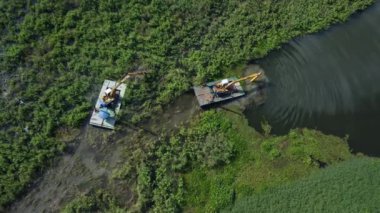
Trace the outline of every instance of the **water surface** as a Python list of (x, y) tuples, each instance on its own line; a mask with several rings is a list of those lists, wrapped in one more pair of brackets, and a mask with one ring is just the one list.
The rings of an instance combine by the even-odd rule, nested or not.
[(348, 22), (335, 26), (324, 32), (299, 38), (294, 40), (279, 50), (274, 52), (267, 57), (257, 62), (265, 70), (273, 85), (268, 92), (268, 99), (264, 106), (258, 108), (252, 107), (248, 108), (245, 113), (251, 124), (259, 129), (261, 121), (266, 120), (271, 124), (274, 134), (286, 134), (291, 128), (300, 127), (315, 128), (327, 134), (342, 136), (349, 135), (349, 143), (354, 152), (362, 152), (369, 155), (380, 156), (380, 10), (380, 2), (377, 3), (362, 13), (354, 15)]

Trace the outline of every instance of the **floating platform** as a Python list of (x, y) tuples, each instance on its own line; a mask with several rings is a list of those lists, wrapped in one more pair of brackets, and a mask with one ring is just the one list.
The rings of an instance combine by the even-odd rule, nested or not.
[(116, 117), (115, 117), (118, 113), (121, 107), (121, 101), (125, 94), (126, 86), (126, 84), (122, 84), (117, 88), (116, 93), (118, 97), (112, 108), (107, 108), (107, 112), (112, 115), (106, 119), (102, 119), (99, 115), (99, 110), (101, 101), (100, 101), (105, 93), (106, 88), (111, 88), (111, 89), (115, 86), (117, 82), (109, 80), (105, 80), (102, 87), (96, 104), (91, 116), (90, 123), (91, 125), (109, 129), (114, 129), (115, 127)]
[(203, 107), (207, 107), (217, 103), (225, 102), (231, 100), (244, 96), (248, 93), (249, 95), (249, 99), (254, 101), (256, 105), (260, 105), (264, 103), (266, 99), (266, 93), (265, 89), (269, 83), (268, 78), (264, 75), (259, 78), (260, 79), (251, 83), (246, 86), (247, 91), (244, 91), (239, 81), (234, 84), (234, 89), (231, 93), (226, 95), (220, 96), (214, 91), (214, 86), (218, 83), (227, 80), (230, 82), (237, 80), (237, 78), (233, 77), (226, 79), (207, 83), (206, 85), (202, 86), (194, 86), (193, 89), (194, 91), (200, 106)]
[[(194, 92), (201, 107), (205, 107), (213, 104), (222, 102), (240, 97), (244, 96), (245, 92), (239, 82), (235, 83), (235, 91), (228, 95), (224, 96), (219, 96), (214, 92), (213, 88), (216, 83), (221, 82), (219, 81), (215, 81), (213, 82), (207, 83), (206, 85), (202, 86), (197, 86), (193, 87)], [(238, 79), (236, 77), (232, 77), (227, 79), (229, 80), (227, 81), (233, 81)]]

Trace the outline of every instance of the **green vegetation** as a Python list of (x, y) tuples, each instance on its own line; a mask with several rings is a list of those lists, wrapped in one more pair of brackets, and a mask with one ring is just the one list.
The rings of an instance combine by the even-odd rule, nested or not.
[[(232, 212), (325, 212), (374, 212), (378, 211), (380, 196), (378, 190), (380, 187), (380, 162), (378, 159), (364, 158), (357, 158), (319, 171), (314, 173), (309, 177), (277, 188), (270, 189), (262, 193), (254, 195), (250, 197), (238, 200), (232, 209)], [(231, 212), (229, 208), (227, 212)]]
[(203, 113), (187, 126), (183, 126), (171, 136), (162, 135), (158, 138), (148, 140), (146, 136), (139, 139), (144, 146), (137, 149), (128, 148), (125, 155), (127, 163), (114, 172), (114, 179), (119, 180), (124, 180), (133, 186), (138, 198), (132, 209), (139, 211), (153, 210), (155, 212), (175, 212), (181, 210), (186, 210), (198, 212), (215, 212), (233, 204), (234, 200), (244, 197), (307, 175), (323, 166), (330, 165), (351, 158), (347, 143), (342, 139), (332, 136), (327, 136), (314, 130), (300, 129), (292, 130), (287, 136), (263, 136), (247, 125), (247, 121), (239, 115), (229, 112), (210, 110)]
[(333, 164), (350, 158), (351, 156), (346, 142), (336, 137), (323, 135), (322, 133), (313, 130), (301, 129), (292, 130), (287, 136), (262, 136), (257, 134), (252, 128), (247, 125), (246, 120), (238, 115), (231, 113), (219, 112), (212, 115), (216, 117), (226, 117), (232, 126), (224, 129), (219, 127), (223, 132), (227, 132), (231, 136), (226, 140), (234, 145), (235, 151), (235, 158), (231, 163), (223, 167), (211, 168), (197, 167), (192, 171), (185, 175), (186, 196), (185, 194), (186, 207), (197, 212), (214, 212), (232, 204), (234, 200), (278, 185), (293, 180), (303, 177), (323, 166)]
[(128, 164), (115, 171), (114, 175), (115, 179), (125, 179), (131, 181), (129, 184), (136, 185), (135, 189), (138, 199), (133, 209), (140, 211), (146, 211), (151, 208), (154, 212), (175, 212), (180, 210), (184, 200), (184, 189), (183, 174), (192, 169), (200, 167), (207, 169), (216, 168), (228, 164), (233, 159), (235, 152), (235, 145), (233, 144), (237, 137), (236, 129), (232, 127), (232, 122), (222, 116), (214, 110), (209, 110), (190, 123), (190, 128), (182, 127), (177, 134), (170, 136), (161, 135), (158, 139), (147, 139), (147, 137), (143, 137), (145, 147), (135, 150), (127, 149), (125, 154)]
[[(350, 14), (369, 5), (374, 0), (344, 0), (234, 1), (197, 1), (193, 0), (167, 1), (148, 1), (134, 0), (126, 2), (111, 0), (46, 0), (32, 1), (18, 0), (12, 1), (0, 0), (0, 82), (3, 88), (0, 99), (0, 206), (6, 205), (20, 195), (37, 174), (44, 170), (49, 159), (64, 151), (65, 144), (55, 137), (59, 130), (80, 126), (89, 112), (102, 81), (106, 78), (118, 79), (127, 71), (139, 68), (153, 71), (141, 81), (128, 83), (123, 119), (137, 122), (146, 118), (189, 88), (192, 83), (198, 83), (221, 76), (230, 68), (244, 63), (248, 60), (265, 56), (268, 52), (293, 37), (323, 29), (330, 24), (346, 20)], [(177, 208), (180, 199), (176, 197), (160, 197), (154, 191), (182, 185), (173, 171), (184, 169), (183, 163), (194, 165), (193, 160), (205, 160), (205, 166), (212, 168), (229, 163), (236, 154), (234, 150), (239, 148), (232, 143), (223, 143), (219, 145), (210, 144), (205, 150), (200, 144), (196, 150), (199, 154), (190, 153), (186, 158), (189, 162), (178, 162), (172, 170), (166, 172), (165, 155), (173, 151), (156, 147), (158, 159), (152, 163), (148, 157), (139, 167), (143, 172), (146, 165), (146, 174), (154, 174), (152, 179), (139, 178), (139, 194), (148, 196), (143, 208), (166, 205)], [(275, 159), (284, 155), (273, 147), (277, 145), (267, 144), (263, 149), (268, 149), (270, 158)], [(226, 141), (224, 139), (199, 133), (203, 139), (216, 142)], [(148, 191), (149, 186), (154, 188), (152, 194)], [(313, 152), (313, 157), (318, 158), (319, 154)], [(179, 189), (170, 192), (181, 194)], [(302, 154), (302, 161), (309, 161)], [(173, 143), (179, 139), (174, 136)], [(330, 157), (326, 157), (326, 163)]]
[(115, 213), (120, 212), (125, 212), (124, 210), (117, 206), (115, 199), (110, 194), (103, 191), (96, 191), (98, 192), (93, 192), (87, 195), (83, 195), (79, 196), (73, 200), (68, 204), (65, 207), (62, 211), (64, 213), (79, 213), (87, 212), (85, 213), (98, 212), (111, 212)]

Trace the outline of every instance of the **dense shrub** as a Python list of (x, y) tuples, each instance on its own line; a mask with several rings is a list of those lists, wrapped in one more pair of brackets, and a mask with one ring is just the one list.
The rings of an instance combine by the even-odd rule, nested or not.
[(211, 110), (202, 114), (190, 124), (190, 128), (181, 127), (178, 134), (168, 137), (164, 137), (160, 140), (151, 141), (154, 145), (148, 153), (148, 157), (137, 168), (137, 191), (139, 199), (136, 205), (140, 211), (145, 211), (151, 209), (155, 212), (178, 212), (181, 208), (184, 198), (184, 183), (180, 174), (196, 167), (215, 168), (213, 167), (224, 165), (229, 162), (233, 156), (234, 146), (233, 138), (235, 129), (231, 128), (231, 123), (219, 113), (213, 110)]
[(98, 191), (96, 192), (91, 192), (90, 194), (86, 195), (81, 195), (77, 197), (68, 204), (65, 207), (62, 211), (64, 213), (70, 213), (89, 212), (87, 213), (96, 212), (107, 212), (120, 213), (125, 212), (127, 211), (119, 207), (118, 206), (115, 200), (109, 193), (102, 191)]

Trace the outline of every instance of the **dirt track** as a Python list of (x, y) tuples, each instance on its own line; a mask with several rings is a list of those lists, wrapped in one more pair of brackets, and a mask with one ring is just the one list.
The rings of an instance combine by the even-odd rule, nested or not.
[(18, 212), (22, 213), (35, 212), (57, 212), (69, 201), (80, 194), (85, 194), (94, 189), (101, 188), (109, 188), (118, 190), (123, 194), (125, 202), (133, 202), (134, 199), (127, 186), (123, 187), (118, 185), (117, 189), (110, 180), (111, 179), (112, 171), (118, 164), (123, 162), (123, 150), (132, 147), (133, 143), (141, 143), (141, 141), (136, 141), (135, 137), (137, 130), (141, 130), (153, 136), (155, 132), (159, 132), (161, 128), (171, 129), (187, 121), (199, 111), (196, 101), (192, 94), (185, 94), (179, 98), (176, 102), (167, 108), (164, 113), (142, 127), (130, 126), (124, 125), (122, 129), (115, 132), (94, 127), (87, 125), (80, 131), (72, 142), (72, 153), (63, 156), (58, 158), (56, 164), (49, 169), (44, 174), (31, 188), (27, 195), (12, 205), (9, 210), (11, 212)]

